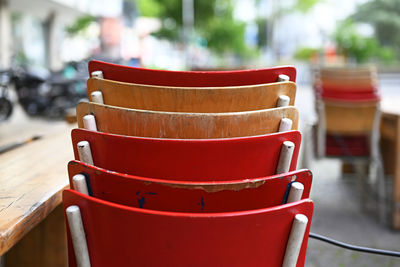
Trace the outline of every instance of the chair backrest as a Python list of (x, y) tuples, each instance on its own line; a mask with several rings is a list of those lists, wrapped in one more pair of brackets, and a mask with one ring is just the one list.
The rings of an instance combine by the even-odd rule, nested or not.
[(367, 67), (347, 68), (322, 68), (317, 72), (315, 84), (316, 92), (317, 97), (330, 100), (353, 102), (375, 101), (379, 100), (379, 94), (378, 90), (376, 68), (372, 66)]
[(288, 172), (296, 169), (297, 160), (301, 139), (299, 131), (294, 131), (258, 136), (238, 138), (189, 140), (185, 139), (163, 139), (122, 136), (78, 129), (74, 129), (71, 134), (75, 157), (78, 161), (80, 157), (77, 147), (78, 143), (86, 140), (89, 144), (94, 165), (112, 171), (146, 177), (172, 180), (191, 181), (222, 181), (241, 180), (245, 178), (254, 178), (275, 175), (281, 152), (282, 144), (289, 140), (294, 145), (292, 158), (288, 165)]
[(181, 213), (149, 210), (115, 204), (84, 195), (72, 190), (65, 190), (63, 194), (63, 204), (66, 211), (68, 228), (69, 263), (70, 267), (76, 267), (76, 258), (90, 263), (90, 266), (222, 266), (268, 266), (272, 267), (285, 266), (286, 254), (291, 254), (292, 244), (290, 240), (295, 236), (294, 230), (300, 221), (303, 226), (296, 243), (299, 253), (294, 260), (295, 264), (290, 266), (304, 266), (304, 262), (313, 209), (313, 203), (309, 199), (263, 209), (237, 212), (213, 213)]
[(284, 204), (290, 193), (290, 187), (294, 181), (300, 183), (304, 186), (303, 192), (298, 199), (308, 198), (312, 181), (312, 173), (308, 170), (300, 170), (273, 176), (250, 179), (244, 179), (234, 182), (205, 182), (201, 183), (195, 182), (169, 181), (135, 176), (113, 172), (77, 161), (71, 161), (68, 165), (68, 169), (71, 188), (80, 191), (79, 184), (75, 188), (73, 176), (83, 174), (88, 182), (88, 191), (91, 196), (118, 204), (154, 210), (201, 213), (202, 212), (225, 212), (258, 209)]
[(352, 79), (355, 77), (361, 78), (365, 78), (376, 77), (377, 68), (373, 65), (368, 65), (368, 66), (346, 67), (342, 66), (330, 67), (326, 66), (321, 68), (319, 71), (320, 75), (326, 77), (330, 77), (340, 79), (340, 78), (345, 79), (349, 78)]
[[(289, 105), (294, 106), (296, 91), (296, 84), (292, 82), (282, 82), (256, 85), (228, 87), (178, 87), (146, 85), (119, 82), (115, 81), (96, 78), (90, 78), (87, 83), (88, 93), (89, 97), (94, 92), (101, 91), (104, 100), (104, 104), (127, 108), (139, 109), (159, 111), (180, 112), (210, 113), (227, 112), (233, 112), (255, 110), (266, 109), (278, 107), (279, 96), (285, 96), (290, 98)], [(96, 102), (92, 97), (91, 102)]]
[(232, 71), (171, 71), (147, 69), (124, 66), (94, 60), (89, 62), (89, 73), (96, 71), (101, 71), (105, 79), (131, 83), (166, 86), (201, 87), (230, 86), (235, 86), (261, 84), (277, 82), (279, 75), (287, 75), (293, 83), (296, 79), (296, 69), (291, 66), (274, 67), (263, 69)]
[(325, 129), (327, 133), (345, 135), (359, 135), (371, 133), (376, 125), (375, 121), (377, 118), (377, 111), (379, 108), (379, 101), (371, 101), (351, 102), (332, 100), (325, 100), (323, 103), (325, 113), (320, 115), (325, 116)]
[(376, 68), (372, 67), (363, 67), (341, 68), (324, 68), (320, 69), (316, 76), (315, 86), (316, 88), (316, 104), (319, 121), (317, 130), (318, 146), (318, 155), (347, 156), (365, 156), (371, 153), (369, 147), (375, 147), (374, 152), (376, 149), (376, 143), (379, 138), (379, 132), (380, 110), (379, 105), (380, 97), (378, 89)]
[(152, 111), (129, 109), (93, 103), (81, 102), (76, 108), (78, 124), (80, 128), (84, 127), (83, 117), (86, 115), (94, 115), (98, 131), (121, 135), (163, 138), (180, 138), (189, 139), (222, 138), (249, 136), (278, 132), (279, 130), (282, 118), (289, 118), (292, 122), (292, 130), (298, 130), (298, 110), (294, 107), (289, 106), (280, 108), (241, 112), (219, 113), (192, 113)]

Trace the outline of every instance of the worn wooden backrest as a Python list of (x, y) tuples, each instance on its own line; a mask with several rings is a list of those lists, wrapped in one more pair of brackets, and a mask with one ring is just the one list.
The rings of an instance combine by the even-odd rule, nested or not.
[(89, 142), (94, 165), (108, 170), (145, 177), (173, 180), (194, 181), (211, 181), (218, 180), (227, 181), (248, 178), (253, 178), (274, 175), (276, 170), (281, 151), (282, 144), (286, 141), (291, 141), (294, 145), (289, 171), (296, 170), (297, 159), (302, 135), (297, 131), (292, 131), (267, 135), (237, 138), (192, 140), (178, 139), (168, 139), (146, 138), (123, 136), (90, 131), (82, 129), (75, 129), (71, 132), (75, 159), (80, 159), (77, 147), (78, 143), (82, 141)]
[(201, 139), (208, 138), (222, 138), (246, 136), (258, 135), (277, 132), (282, 118), (288, 118), (293, 121), (292, 130), (298, 129), (298, 110), (294, 107), (288, 107), (242, 112), (220, 113), (191, 113), (163, 112), (129, 109), (93, 103), (82, 102), (77, 105), (77, 113), (78, 127), (84, 128), (83, 119), (84, 116), (90, 114), (94, 115), (96, 122), (98, 131), (129, 136), (135, 136), (165, 138)]
[(80, 191), (74, 187), (73, 177), (80, 174), (84, 174), (88, 182), (90, 195), (100, 199), (124, 205), (155, 210), (182, 212), (225, 212), (258, 209), (279, 205), (285, 203), (285, 193), (288, 193), (292, 182), (299, 182), (305, 187), (300, 199), (308, 198), (312, 181), (312, 173), (308, 170), (300, 170), (272, 176), (250, 179), (245, 179), (235, 182), (224, 181), (220, 182), (188, 182), (147, 178), (113, 172), (77, 161), (71, 161), (68, 165), (68, 169), (71, 188)]
[(87, 83), (88, 92), (89, 98), (92, 92), (101, 91), (104, 100), (104, 104), (121, 107), (148, 110), (178, 112), (213, 113), (224, 112), (231, 112), (255, 110), (273, 108), (277, 107), (278, 100), (280, 96), (287, 96), (291, 99), (289, 105), (294, 105), (296, 93), (296, 84), (292, 82), (282, 82), (267, 84), (245, 86), (225, 87), (180, 87), (154, 86), (120, 82), (96, 78), (90, 78)]
[[(76, 267), (76, 255), (97, 267), (110, 266), (258, 266), (279, 267), (283, 265), (287, 244), (292, 232), (295, 219), (301, 214), (305, 219), (302, 223), (304, 227), (297, 240), (299, 251), (299, 256), (295, 258), (293, 266), (302, 267), (304, 263), (313, 210), (313, 202), (308, 199), (273, 207), (256, 210), (249, 210), (238, 212), (212, 213), (179, 213), (141, 209), (116, 204), (81, 194), (72, 190), (66, 190), (63, 194), (63, 204), (67, 214), (67, 230), (69, 250), (69, 267)], [(70, 234), (75, 240), (74, 245), (79, 249), (75, 256)], [(78, 246), (76, 240), (81, 240), (84, 246)], [(88, 252), (86, 257), (82, 255), (84, 251)]]
[(296, 69), (291, 66), (274, 67), (263, 69), (232, 71), (171, 71), (147, 69), (124, 66), (94, 60), (89, 62), (89, 73), (96, 71), (102, 71), (104, 79), (106, 79), (124, 82), (142, 84), (168, 86), (201, 87), (230, 86), (250, 85), (277, 82), (279, 75), (287, 75), (292, 82), (296, 82)]

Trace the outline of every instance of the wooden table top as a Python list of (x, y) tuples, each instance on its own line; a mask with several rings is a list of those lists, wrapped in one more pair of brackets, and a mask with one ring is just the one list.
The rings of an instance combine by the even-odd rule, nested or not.
[(400, 96), (383, 96), (382, 100), (381, 101), (381, 109), (384, 114), (399, 115), (400, 115)]
[[(61, 193), (63, 189), (68, 187), (67, 162), (73, 158), (73, 154), (70, 135), (71, 127), (64, 123), (46, 123), (40, 124), (40, 128), (46, 125), (43, 132), (45, 133), (42, 139), (32, 142), (0, 155), (0, 256), (8, 250), (22, 238), (28, 232), (45, 218), (55, 207), (61, 203)], [(3, 132), (0, 136), (7, 132), (7, 142), (3, 139), (0, 143), (6, 143), (12, 140), (19, 140), (32, 132), (35, 127), (26, 127), (26, 132), (21, 128), (20, 124), (9, 124), (3, 123), (0, 128)]]

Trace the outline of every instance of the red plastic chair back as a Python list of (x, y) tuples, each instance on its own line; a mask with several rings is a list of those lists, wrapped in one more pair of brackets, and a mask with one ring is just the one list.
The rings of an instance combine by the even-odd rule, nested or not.
[(225, 212), (258, 209), (279, 205), (285, 202), (285, 197), (291, 182), (295, 181), (304, 184), (302, 199), (309, 197), (312, 180), (312, 173), (308, 170), (300, 170), (274, 176), (252, 179), (245, 179), (234, 182), (213, 182), (203, 183), (161, 180), (128, 175), (109, 171), (77, 161), (71, 161), (68, 165), (69, 176), (71, 188), (73, 188), (72, 177), (77, 174), (84, 174), (87, 179), (91, 196), (104, 200), (124, 205), (141, 208), (156, 210), (199, 213), (204, 212)]
[(275, 174), (281, 148), (284, 141), (290, 141), (294, 143), (295, 147), (289, 171), (295, 171), (301, 139), (300, 131), (293, 131), (257, 136), (236, 138), (216, 139), (168, 139), (146, 138), (116, 135), (79, 129), (74, 129), (71, 134), (75, 157), (79, 161), (79, 155), (77, 151), (77, 143), (81, 141), (89, 141), (94, 165), (108, 170), (145, 177), (186, 181), (226, 181), (269, 176)]
[(119, 65), (94, 60), (89, 62), (89, 73), (96, 71), (102, 71), (105, 79), (131, 83), (166, 86), (202, 87), (231, 86), (235, 86), (259, 84), (277, 82), (278, 76), (282, 74), (289, 76), (291, 82), (295, 82), (296, 78), (296, 69), (291, 66), (273, 67), (264, 69), (225, 71), (172, 71), (138, 68)]
[[(313, 203), (309, 199), (269, 208), (237, 212), (215, 213), (179, 213), (148, 210), (120, 205), (90, 197), (71, 190), (66, 190), (63, 194), (63, 203), (65, 208), (76, 204), (80, 209), (88, 247), (91, 265), (96, 267), (125, 266), (237, 266), (264, 266), (275, 267), (282, 266), (283, 259), (294, 216), (299, 213), (307, 216), (309, 220), (299, 255), (297, 266), (304, 266), (304, 262), (313, 209)], [(70, 234), (68, 229), (69, 267), (75, 267), (76, 265)]]

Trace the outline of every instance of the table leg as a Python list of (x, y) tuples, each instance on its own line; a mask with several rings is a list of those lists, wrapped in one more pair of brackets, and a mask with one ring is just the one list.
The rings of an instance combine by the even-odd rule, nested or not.
[(63, 207), (60, 205), (50, 213), (48, 217), (33, 229), (11, 249), (3, 256), (5, 259), (5, 266), (10, 267), (20, 267), (24, 266), (37, 267), (67, 267), (67, 249), (66, 232)]

